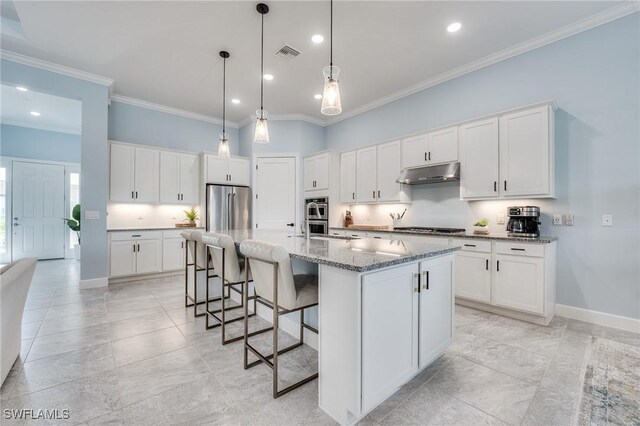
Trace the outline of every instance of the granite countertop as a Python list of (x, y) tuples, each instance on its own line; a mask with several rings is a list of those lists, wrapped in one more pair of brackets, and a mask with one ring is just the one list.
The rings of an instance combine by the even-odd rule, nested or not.
[(396, 241), (367, 238), (347, 240), (313, 235), (308, 242), (303, 236), (295, 235), (289, 231), (243, 230), (231, 230), (223, 232), (231, 237), (237, 245), (245, 239), (260, 240), (284, 246), (293, 258), (357, 272), (364, 272), (413, 261), (442, 255), (459, 250), (459, 247), (445, 247), (413, 242)]
[(499, 240), (517, 242), (540, 243), (550, 243), (557, 240), (557, 237), (541, 236), (537, 238), (523, 237), (514, 237), (510, 236), (506, 233), (492, 233), (488, 235), (474, 234), (471, 232), (457, 233), (425, 232), (406, 230), (381, 229), (366, 231), (343, 227), (330, 227), (330, 229), (341, 230), (345, 230), (357, 232), (368, 232), (385, 233), (402, 234), (422, 236), (432, 236), (454, 238), (482, 239), (489, 240)]
[(107, 232), (117, 232), (140, 231), (152, 231), (173, 230), (189, 230), (198, 229), (202, 230), (205, 227), (193, 227), (185, 228), (171, 227), (135, 227), (117, 228), (113, 228), (107, 229)]

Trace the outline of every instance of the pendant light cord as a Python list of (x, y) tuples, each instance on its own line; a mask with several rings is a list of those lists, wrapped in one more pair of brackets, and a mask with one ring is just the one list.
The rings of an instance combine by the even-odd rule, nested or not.
[(332, 63), (333, 53), (333, 0), (330, 0), (330, 68), (330, 80), (332, 80), (332, 75), (333, 61)]
[(223, 134), (223, 138), (227, 137), (226, 136), (226, 126), (225, 128), (226, 122), (226, 58), (223, 58), (223, 128), (222, 126)]
[(261, 119), (265, 118), (264, 117), (263, 110), (263, 97), (264, 75), (264, 14), (261, 14), (261, 74), (260, 78), (261, 84), (261, 108), (260, 106), (261, 114)]

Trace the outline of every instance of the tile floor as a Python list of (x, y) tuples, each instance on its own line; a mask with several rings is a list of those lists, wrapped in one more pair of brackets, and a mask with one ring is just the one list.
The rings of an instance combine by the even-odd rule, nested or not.
[[(1, 408), (69, 409), (71, 424), (334, 424), (317, 406), (317, 380), (275, 400), (271, 399), (271, 371), (262, 365), (246, 371), (242, 368), (242, 343), (220, 346), (220, 329), (205, 331), (203, 318), (194, 319), (192, 310), (183, 308), (183, 280), (175, 277), (84, 291), (78, 290), (79, 263), (72, 260), (39, 262), (24, 314), (22, 354), (0, 390)], [(455, 341), (446, 354), (366, 417), (361, 424), (495, 424), (567, 425), (577, 423), (586, 360), (592, 336), (640, 347), (639, 335), (556, 317), (549, 327), (542, 327), (458, 306), (456, 312), (457, 333)], [(315, 351), (305, 346), (289, 354), (283, 363), (283, 384), (318, 368)], [(266, 335), (255, 343), (268, 351), (270, 336)], [(12, 423), (3, 418), (2, 424)]]

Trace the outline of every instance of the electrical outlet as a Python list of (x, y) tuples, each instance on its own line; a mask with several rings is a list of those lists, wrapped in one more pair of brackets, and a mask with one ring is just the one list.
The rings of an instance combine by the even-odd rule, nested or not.
[(612, 227), (613, 225), (613, 216), (609, 214), (604, 214), (606, 215), (602, 215), (602, 226), (607, 227)]
[(553, 217), (553, 225), (562, 225), (562, 215), (560, 214), (554, 214)]
[(496, 223), (499, 225), (504, 225), (505, 223), (506, 218), (505, 214), (497, 214), (496, 217)]
[(574, 215), (572, 214), (564, 214), (564, 221), (565, 225), (569, 226), (573, 226), (574, 224)]
[(91, 211), (87, 210), (86, 212), (85, 210), (85, 220), (99, 220), (100, 218), (100, 212), (98, 211)]

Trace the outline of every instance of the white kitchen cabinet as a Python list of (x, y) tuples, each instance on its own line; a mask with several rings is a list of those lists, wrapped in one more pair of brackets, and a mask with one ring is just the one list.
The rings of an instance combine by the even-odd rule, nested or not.
[(228, 159), (211, 155), (205, 155), (206, 183), (229, 185), (250, 186), (250, 161), (245, 158), (233, 157)]
[(465, 199), (477, 199), (496, 198), (500, 195), (498, 186), (499, 178), (499, 133), (498, 116), (465, 124), (460, 127), (460, 161), (461, 165), (460, 198)]
[(422, 166), (427, 163), (428, 141), (428, 134), (423, 134), (404, 139), (402, 141), (402, 168), (407, 168), (411, 167)]
[[(416, 263), (363, 276), (362, 291), (362, 409), (366, 412), (380, 403), (418, 371), (418, 319), (419, 307), (418, 269)], [(388, 318), (391, 311), (393, 319)], [(429, 328), (435, 325), (429, 324)]]
[(377, 200), (377, 146), (371, 146), (369, 147), (357, 150), (356, 169), (357, 173), (356, 182), (356, 196), (357, 202), (373, 202)]
[(495, 305), (519, 310), (536, 314), (544, 314), (544, 295), (545, 281), (544, 260), (540, 258), (497, 254), (496, 259), (496, 269), (493, 287), (493, 301)]
[(151, 231), (132, 231), (130, 232), (114, 232), (110, 234), (109, 251), (110, 276), (114, 277), (139, 274), (162, 272), (162, 236), (161, 232)]
[(140, 274), (156, 272), (160, 272), (162, 269), (162, 243), (160, 239), (152, 239), (148, 240), (141, 240), (136, 243), (136, 273)]
[(307, 157), (304, 160), (304, 187), (305, 191), (325, 190), (329, 189), (329, 152), (324, 152), (319, 154)]
[(231, 158), (228, 160), (229, 168), (229, 183), (234, 185), (245, 186), (250, 186), (250, 160), (245, 158)]
[(184, 248), (185, 240), (182, 238), (163, 238), (162, 257), (162, 271), (171, 271), (183, 269), (185, 257)]
[(453, 283), (453, 256), (446, 256), (420, 262), (419, 325), (419, 368), (426, 367), (444, 352), (451, 343), (454, 335), (454, 324), (453, 320), (454, 306)]
[(115, 202), (130, 202), (135, 200), (135, 177), (134, 173), (135, 165), (135, 150), (133, 146), (114, 144), (110, 144), (110, 201)]
[(134, 169), (135, 181), (135, 201), (145, 203), (157, 203), (159, 199), (159, 150), (135, 147), (135, 165)]
[(452, 127), (438, 130), (425, 134), (403, 139), (402, 144), (402, 168), (407, 168), (428, 165), (432, 165), (458, 161), (458, 127)]
[(402, 201), (403, 185), (396, 182), (402, 168), (401, 163), (401, 142), (400, 140), (377, 145), (377, 201)]
[(500, 116), (500, 192), (505, 197), (528, 196), (555, 196), (555, 176), (553, 116), (552, 106), (544, 106), (514, 112)]
[(135, 243), (129, 240), (127, 241), (110, 241), (110, 276), (114, 277), (121, 276), (136, 274), (136, 260)]
[(340, 160), (340, 201), (343, 203), (354, 203), (356, 200), (356, 151), (341, 153)]
[(461, 251), (456, 254), (455, 273), (455, 284), (456, 297), (488, 303), (491, 303), (491, 253), (480, 253), (468, 251)]
[(199, 194), (200, 172), (199, 159), (197, 155), (184, 154), (166, 151), (160, 152), (160, 202), (178, 204), (195, 204), (199, 203)]

